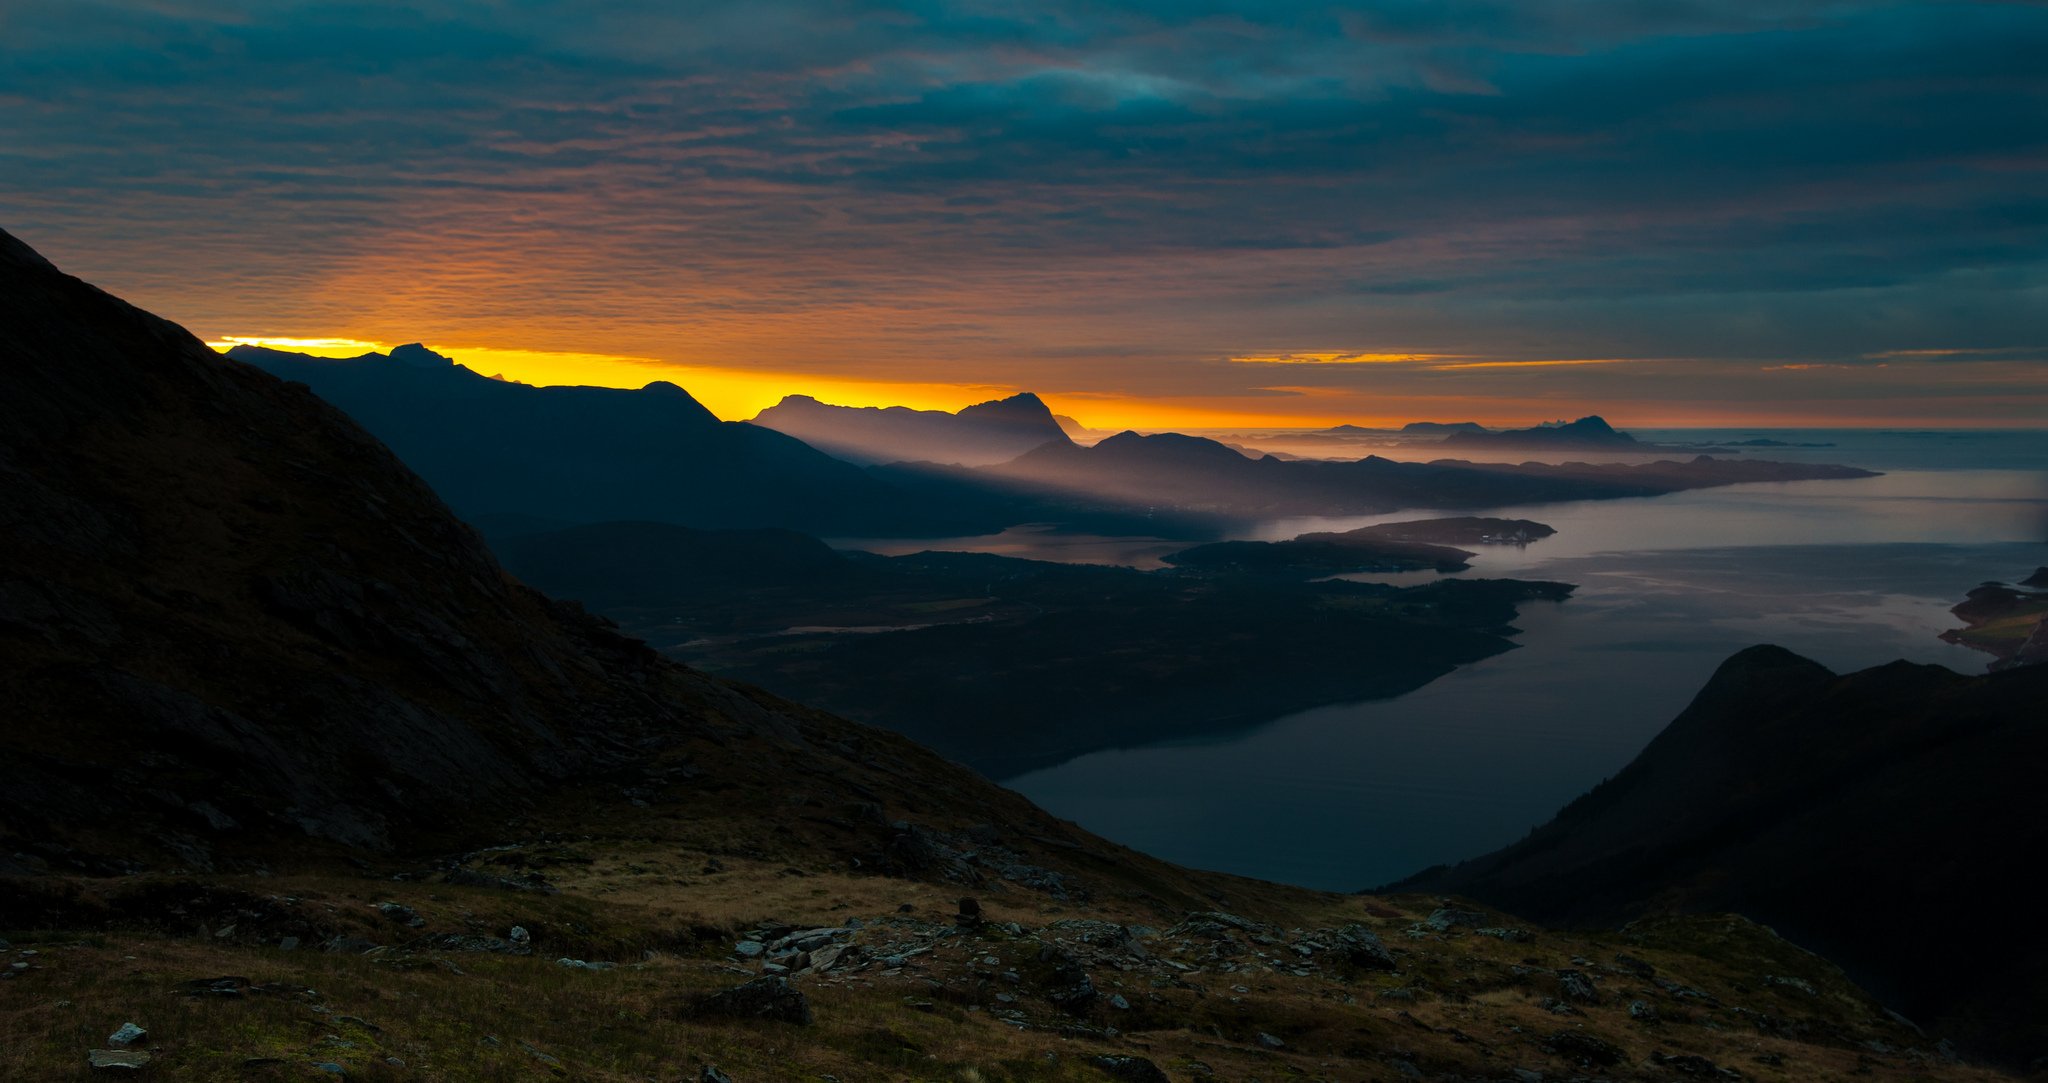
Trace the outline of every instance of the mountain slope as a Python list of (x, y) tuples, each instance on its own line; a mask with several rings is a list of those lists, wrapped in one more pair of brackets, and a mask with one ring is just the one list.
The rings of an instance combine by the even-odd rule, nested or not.
[(2032, 938), (2009, 940), (1993, 951), (1933, 946), (1946, 928), (1978, 921), (1985, 907), (2032, 896), (2035, 872), (2028, 857), (2048, 850), (2048, 810), (2038, 798), (2037, 765), (2048, 760), (2048, 666), (1973, 678), (1902, 662), (1841, 676), (1778, 648), (1757, 647), (1730, 658), (1690, 705), (1624, 770), (1570, 805), (1520, 843), (1454, 867), (1434, 869), (1395, 886), (1401, 890), (1454, 891), (1549, 922), (1610, 923), (1655, 910), (1738, 911), (1832, 958), (1912, 1018), (1977, 1047), (2023, 1060), (2048, 1052), (2048, 1029), (2035, 1010), (2048, 996), (2048, 951)]
[[(578, 780), (669, 763), (694, 774), (724, 764), (724, 784), (767, 793), (783, 778), (813, 777), (816, 791), (863, 802), (884, 790), (915, 789), (929, 814), (957, 806), (1056, 836), (1065, 832), (1032, 806), (911, 744), (673, 666), (575, 607), (553, 602), (513, 581), (417, 475), (347, 417), (303, 388), (211, 352), (187, 332), (61, 273), (13, 238), (0, 233), (0, 551), (0, 698), (10, 713), (0, 732), (0, 850), (69, 868), (198, 867), (329, 849), (413, 848), (473, 832)], [(879, 852), (890, 833), (885, 821), (832, 843)]]
[(568, 521), (655, 520), (701, 527), (797, 529), (824, 534), (965, 532), (977, 526), (933, 511), (906, 494), (787, 435), (744, 423), (720, 421), (679, 386), (657, 381), (635, 391), (600, 387), (537, 387), (487, 378), (415, 344), (351, 359), (327, 359), (244, 345), (229, 350), (231, 357), (310, 387), (390, 447), (464, 517), (527, 515)]
[(789, 395), (751, 420), (753, 424), (785, 433), (852, 462), (875, 463), (918, 461), (973, 466), (1004, 462), (1046, 443), (1070, 443), (1067, 433), (1039, 398), (1029, 392), (966, 407), (955, 413), (899, 407), (849, 407), (826, 404), (806, 395)]

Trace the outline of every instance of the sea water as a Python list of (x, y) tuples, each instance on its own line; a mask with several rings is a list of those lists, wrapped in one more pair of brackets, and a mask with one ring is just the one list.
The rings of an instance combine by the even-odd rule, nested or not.
[[(1005, 781), (1038, 803), (1111, 839), (1183, 864), (1329, 889), (1361, 889), (1509, 844), (1628, 761), (1685, 706), (1725, 657), (1755, 643), (1776, 643), (1842, 672), (1902, 658), (1980, 673), (1990, 656), (1943, 642), (1938, 633), (1959, 624), (1946, 610), (1983, 580), (2013, 581), (2048, 562), (2048, 433), (1639, 432), (1647, 440), (1699, 442), (1753, 439), (1834, 444), (1827, 448), (1756, 448), (1744, 457), (1843, 463), (1887, 471), (1879, 478), (1731, 486), (1643, 499), (1506, 507), (1482, 513), (1549, 522), (1559, 534), (1523, 548), (1486, 547), (1462, 576), (1556, 579), (1579, 587), (1568, 601), (1523, 606), (1517, 650), (1476, 663), (1396, 699), (1313, 709), (1222, 736), (1101, 752)], [(1246, 536), (1273, 539), (1429, 515), (1411, 510), (1376, 517), (1297, 519), (1260, 524)]]

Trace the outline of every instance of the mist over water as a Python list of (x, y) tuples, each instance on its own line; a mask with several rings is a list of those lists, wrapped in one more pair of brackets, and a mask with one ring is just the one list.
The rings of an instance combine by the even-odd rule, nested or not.
[[(1880, 478), (1738, 486), (1651, 498), (1502, 508), (1487, 513), (1535, 519), (1558, 527), (1558, 535), (1522, 549), (1486, 547), (1462, 576), (1554, 579), (1579, 585), (1573, 599), (1522, 608), (1520, 649), (1477, 663), (1394, 700), (1319, 708), (1217, 738), (1097, 753), (1006, 781), (1009, 786), (1091, 830), (1176, 862), (1325, 888), (1357, 890), (1510, 843), (1625, 763), (1680, 711), (1726, 656), (1755, 643), (1774, 642), (1843, 672), (1901, 658), (1979, 673), (1990, 656), (1940, 641), (1938, 633), (1959, 623), (1946, 611), (1982, 580), (2017, 580), (2048, 560), (2048, 433), (1909, 434), (1769, 433), (1777, 439), (1837, 442), (1831, 449), (1760, 449), (1756, 457), (1841, 462), (1891, 471)], [(1270, 539), (1427, 516), (1413, 510), (1377, 517), (1283, 520), (1259, 525), (1249, 536)], [(1690, 433), (1645, 435), (1666, 440), (1723, 438)], [(1098, 555), (1115, 547), (1099, 539), (1084, 548)], [(1153, 543), (1133, 540), (1134, 563)]]

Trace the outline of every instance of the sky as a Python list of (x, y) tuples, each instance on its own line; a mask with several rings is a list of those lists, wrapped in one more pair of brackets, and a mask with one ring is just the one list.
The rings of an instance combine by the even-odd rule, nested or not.
[(1623, 425), (2048, 425), (2048, 5), (2037, 3), (1401, 0), (1366, 4), (1176, 0), (872, 4), (846, 0), (321, 3), (302, 0), (0, 0), (0, 223), (66, 269), (217, 341), (329, 340), (337, 353), (420, 340), (480, 370), (538, 383), (681, 383), (724, 417), (745, 417), (790, 392), (842, 403), (950, 408), (1024, 389), (1093, 427), (1372, 424), (1423, 418), (1515, 423), (1598, 412)]

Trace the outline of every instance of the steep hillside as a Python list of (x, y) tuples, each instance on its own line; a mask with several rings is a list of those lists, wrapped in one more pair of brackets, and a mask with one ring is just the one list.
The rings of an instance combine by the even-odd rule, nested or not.
[[(669, 663), (574, 607), (553, 602), (513, 581), (424, 483), (362, 429), (307, 390), (211, 352), (185, 331), (60, 273), (12, 238), (0, 235), (0, 543), (0, 699), (9, 709), (0, 737), (0, 852), (7, 863), (89, 870), (231, 866), (307, 845), (380, 850), (473, 833), (569, 779), (728, 758), (730, 741), (749, 742), (737, 785), (813, 775), (848, 800), (872, 800), (877, 787), (908, 788), (1050, 824), (1024, 802), (902, 741), (737, 689)], [(882, 824), (847, 845), (880, 848), (889, 832)]]
[[(2032, 896), (2036, 873), (2027, 857), (2048, 849), (2048, 808), (2038, 798), (2037, 765), (2048, 760), (2048, 667), (2028, 667), (1976, 678), (1902, 662), (1843, 676), (1777, 648), (1758, 646), (1729, 659), (1689, 707), (1623, 771), (1573, 803), (1521, 843), (1454, 867), (1429, 870), (1396, 888), (1462, 893), (1549, 923), (1608, 924), (1662, 910), (1742, 913), (1839, 962), (1914, 1020), (1975, 1047), (2024, 1061), (2048, 1053), (2048, 1028), (2036, 1009), (2048, 996), (2048, 951), (2032, 938), (2003, 936), (1985, 912)], [(1994, 950), (1950, 942), (1947, 933), (1966, 926), (2000, 941)]]
[(326, 359), (250, 346), (235, 346), (229, 356), (288, 380), (304, 383), (390, 447), (464, 517), (480, 518), (515, 514), (578, 522), (648, 519), (701, 527), (798, 529), (821, 534), (897, 534), (956, 533), (991, 528), (927, 506), (891, 486), (782, 433), (744, 423), (720, 421), (680, 387), (660, 381), (635, 391), (597, 387), (537, 387), (487, 378), (415, 344), (351, 359)]

